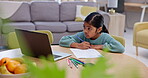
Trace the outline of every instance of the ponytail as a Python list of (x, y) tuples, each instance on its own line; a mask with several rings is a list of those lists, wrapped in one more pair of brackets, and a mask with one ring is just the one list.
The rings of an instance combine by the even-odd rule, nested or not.
[(104, 32), (104, 33), (108, 33), (109, 34), (108, 30), (104, 24), (103, 25), (101, 33)]
[(102, 27), (102, 31), (100, 33), (104, 32), (105, 33), (109, 33), (108, 30), (104, 24), (104, 18), (100, 13), (96, 12), (93, 12), (91, 13), (86, 17), (84, 21), (93, 26), (97, 28), (98, 28)]

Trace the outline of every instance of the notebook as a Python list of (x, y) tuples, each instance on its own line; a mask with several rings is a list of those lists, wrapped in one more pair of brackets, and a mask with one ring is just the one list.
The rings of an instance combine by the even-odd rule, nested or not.
[(41, 56), (50, 57), (50, 59), (54, 59), (52, 60), (56, 61), (63, 58), (70, 56), (71, 54), (61, 52), (53, 51), (52, 50), (49, 40), (48, 35), (46, 33), (42, 33), (30, 31), (27, 30), (15, 29), (16, 34), (20, 47), (21, 50), (23, 54), (28, 55), (26, 56), (30, 56), (37, 57), (37, 58)]
[(81, 49), (71, 48), (70, 50), (72, 51), (77, 58), (95, 58), (102, 57), (102, 56), (97, 50), (93, 49)]

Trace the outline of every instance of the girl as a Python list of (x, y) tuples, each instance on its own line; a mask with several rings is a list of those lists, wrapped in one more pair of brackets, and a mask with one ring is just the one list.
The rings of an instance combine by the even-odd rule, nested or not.
[(80, 32), (74, 35), (67, 36), (63, 36), (60, 41), (59, 44), (61, 46), (65, 47), (69, 47), (83, 49), (87, 49), (91, 48), (99, 50), (100, 49), (107, 49), (112, 52), (114, 52), (123, 53), (124, 51), (124, 47), (121, 43), (117, 41), (108, 34), (108, 31), (104, 25), (104, 19), (102, 15), (97, 12), (92, 12), (94, 13), (91, 13), (85, 18), (84, 23), (84, 27), (83, 32)]

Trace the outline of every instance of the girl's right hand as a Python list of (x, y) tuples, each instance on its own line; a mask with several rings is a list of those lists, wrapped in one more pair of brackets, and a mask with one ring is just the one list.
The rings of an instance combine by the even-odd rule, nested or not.
[(84, 41), (84, 42), (77, 44), (79, 45), (75, 48), (84, 49), (89, 49), (91, 46), (89, 42)]

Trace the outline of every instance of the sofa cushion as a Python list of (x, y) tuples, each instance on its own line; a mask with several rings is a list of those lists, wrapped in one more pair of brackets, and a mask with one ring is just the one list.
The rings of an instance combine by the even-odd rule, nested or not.
[(32, 2), (31, 5), (31, 11), (32, 21), (50, 21), (48, 22), (53, 21), (59, 21), (59, 3), (57, 2), (49, 2), (43, 1), (45, 2), (36, 1), (38, 2)]
[(76, 5), (90, 6), (94, 6), (95, 8), (96, 4), (95, 2), (62, 2), (60, 8), (60, 20), (63, 21), (74, 21), (75, 20), (76, 12)]
[(88, 6), (77, 5), (76, 8), (76, 16), (75, 21), (79, 21), (80, 22), (84, 21), (84, 20), (88, 14), (90, 14), (92, 12), (96, 12), (97, 10), (97, 8), (96, 7), (92, 7)]
[(5, 34), (9, 33), (10, 32), (14, 32), (15, 29), (19, 29), (28, 30), (35, 30), (35, 25), (33, 23), (29, 22), (11, 22), (13, 23), (8, 23), (3, 25), (2, 28), (2, 33)]
[(37, 30), (50, 30), (52, 32), (65, 32), (67, 29), (66, 25), (60, 22), (34, 22), (35, 25)]
[(137, 37), (137, 42), (143, 44), (148, 44), (147, 38), (148, 40), (148, 34), (145, 33), (148, 33), (148, 29), (146, 29), (138, 32), (137, 31), (136, 39)]
[(31, 21), (30, 12), (30, 7), (28, 3), (23, 2), (21, 6), (19, 8), (9, 19), (12, 21), (23, 22), (27, 22)]
[(78, 22), (72, 21), (68, 21), (66, 22), (62, 22), (67, 25), (67, 31), (72, 32), (82, 31), (83, 29), (83, 22)]

